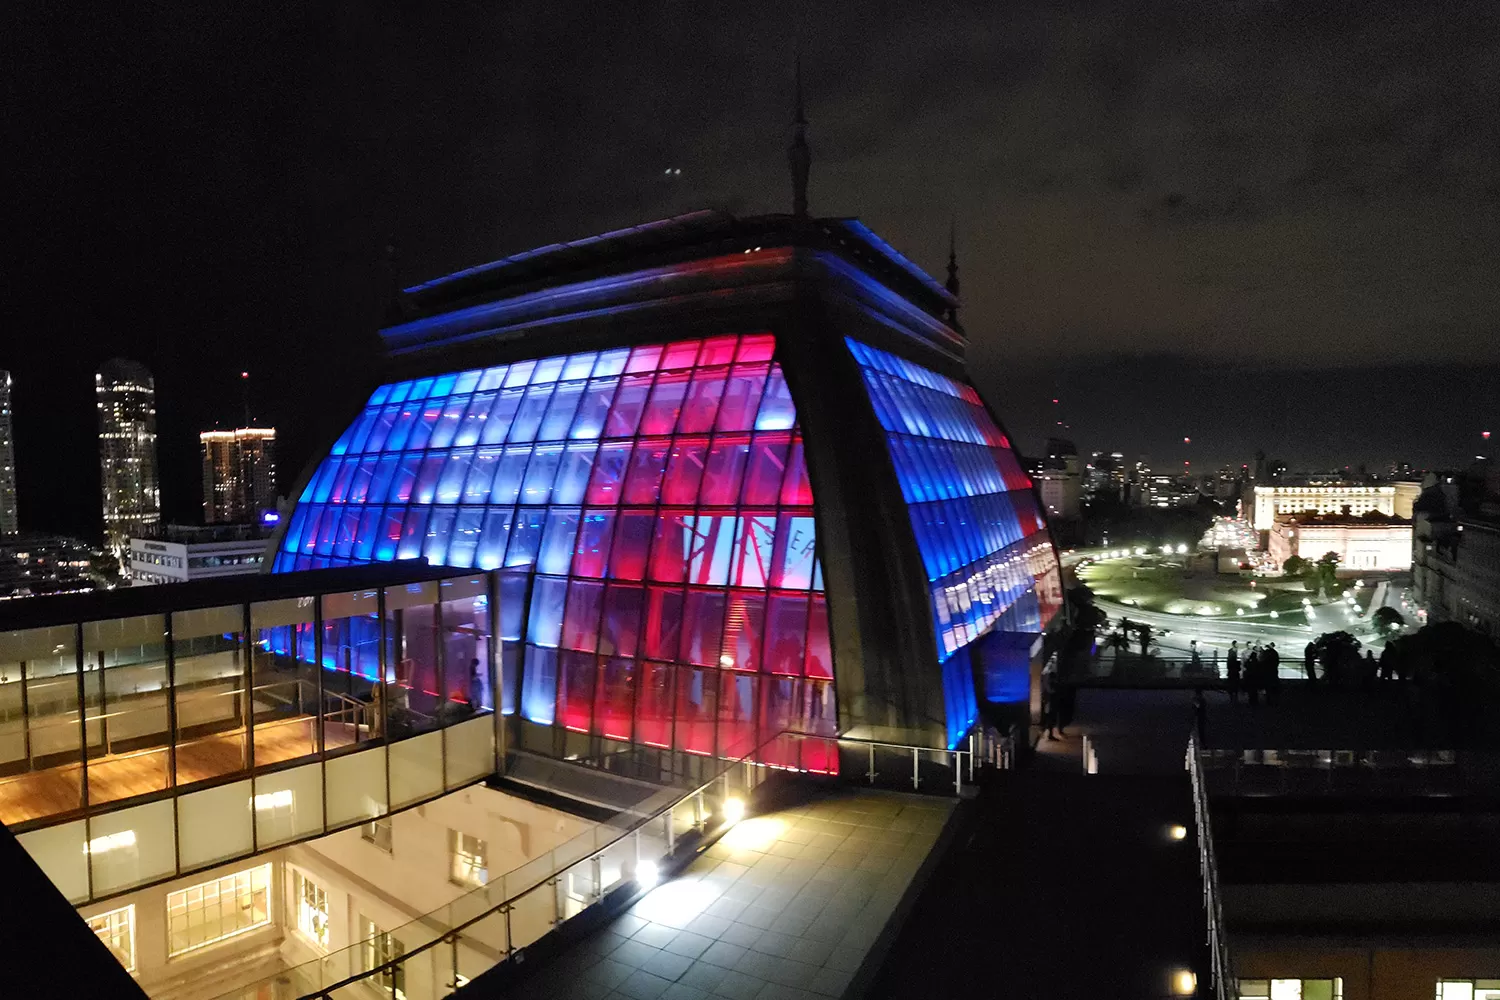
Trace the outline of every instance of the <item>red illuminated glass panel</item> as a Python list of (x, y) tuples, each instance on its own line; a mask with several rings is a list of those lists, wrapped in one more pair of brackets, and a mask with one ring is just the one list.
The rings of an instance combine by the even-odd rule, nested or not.
[(553, 356), (381, 386), (311, 477), (273, 564), (278, 571), (422, 557), (444, 565), (515, 571), (520, 587), (502, 591), (500, 610), (516, 648), (505, 654), (515, 689), (499, 700), (529, 720), (634, 743), (706, 754), (746, 754), (785, 728), (806, 730), (815, 723), (807, 686), (816, 682), (828, 695), (820, 710), (832, 721), (832, 661), (817, 556), (813, 498), (793, 403), (770, 334), (758, 332)]
[(638, 686), (635, 733), (637, 742), (660, 748), (671, 748), (674, 716), (673, 679), (676, 668), (666, 663), (646, 661), (642, 664)]
[(557, 698), (558, 721), (567, 728), (580, 732), (589, 732), (592, 721), (596, 667), (596, 658), (592, 653), (564, 650), (559, 655)]
[(716, 710), (716, 691), (719, 672), (715, 670), (690, 667), (676, 667), (677, 690), (674, 745), (676, 749), (703, 755), (713, 755), (715, 748)]
[(634, 714), (635, 690), (637, 666), (634, 659), (626, 657), (609, 657), (603, 659), (599, 673), (599, 688), (595, 698), (595, 732), (610, 739), (629, 741), (632, 737), (632, 722)]

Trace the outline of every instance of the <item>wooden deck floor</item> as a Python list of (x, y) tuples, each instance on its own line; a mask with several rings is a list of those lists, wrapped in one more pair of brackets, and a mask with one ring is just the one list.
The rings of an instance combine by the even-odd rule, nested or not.
[[(81, 767), (74, 763), (0, 780), (0, 822), (9, 825), (81, 808)], [(89, 794), (93, 804), (112, 802), (168, 788), (169, 754), (162, 748), (93, 758), (88, 763)], [(244, 770), (244, 729), (239, 729), (182, 744), (177, 749), (178, 784), (187, 784)], [(255, 762), (261, 767), (316, 753), (314, 720), (310, 715), (293, 719), (259, 724), (254, 728)], [(330, 748), (349, 745), (355, 738), (351, 727), (341, 724), (325, 725), (325, 741)]]

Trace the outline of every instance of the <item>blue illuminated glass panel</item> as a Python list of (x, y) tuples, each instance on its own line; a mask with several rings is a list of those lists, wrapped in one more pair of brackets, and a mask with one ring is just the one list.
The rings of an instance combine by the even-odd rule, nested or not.
[[(530, 360), (379, 387), (308, 483), (272, 566), (277, 572), (420, 557), (453, 567), (525, 571), (505, 580), (532, 578), (529, 601), (521, 591), (501, 595), (517, 623), (502, 654), (523, 679), (501, 702), (533, 722), (698, 753), (743, 753), (785, 727), (833, 734), (836, 724), (826, 606), (817, 554), (814, 512), (797, 415), (769, 334), (723, 336)], [(821, 753), (800, 765), (831, 770), (837, 761)]]
[(858, 363), (873, 409), (886, 435), (891, 462), (908, 508), (913, 531), (929, 580), (933, 619), (943, 676), (950, 742), (960, 738), (978, 714), (967, 646), (987, 631), (1040, 632), (1061, 601), (1057, 560), (1030, 485), (1010, 445), (971, 386), (849, 338), (846, 344)]

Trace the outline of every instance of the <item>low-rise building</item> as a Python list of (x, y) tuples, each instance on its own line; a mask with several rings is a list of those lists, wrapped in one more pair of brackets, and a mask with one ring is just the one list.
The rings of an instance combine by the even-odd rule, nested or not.
[(1413, 504), (1421, 490), (1421, 485), (1412, 481), (1378, 485), (1354, 485), (1342, 483), (1326, 483), (1310, 485), (1256, 485), (1254, 490), (1253, 523), (1256, 530), (1269, 531), (1277, 517), (1312, 512), (1327, 515), (1345, 514), (1357, 517), (1370, 512), (1411, 519)]
[(1072, 442), (1064, 439), (1048, 439), (1046, 456), (1033, 475), (1046, 516), (1051, 520), (1073, 520), (1079, 516), (1082, 490), (1082, 472), (1077, 451)]
[(1410, 568), (1413, 527), (1409, 520), (1372, 512), (1360, 516), (1344, 515), (1304, 515), (1276, 518), (1270, 531), (1268, 548), (1273, 565), (1279, 566), (1294, 555), (1314, 562), (1330, 552), (1338, 553), (1340, 570), (1402, 571)]
[(129, 544), (131, 585), (140, 586), (257, 573), (261, 572), (269, 534), (263, 526), (253, 525), (199, 526), (166, 525), (147, 535), (131, 538)]

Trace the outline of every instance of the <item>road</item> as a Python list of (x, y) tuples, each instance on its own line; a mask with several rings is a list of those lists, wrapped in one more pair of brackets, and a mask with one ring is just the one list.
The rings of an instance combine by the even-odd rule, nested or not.
[[(1094, 604), (1109, 617), (1112, 625), (1124, 618), (1151, 625), (1155, 629), (1168, 629), (1170, 634), (1158, 638), (1162, 653), (1168, 656), (1179, 655), (1186, 658), (1191, 640), (1197, 640), (1200, 653), (1207, 658), (1216, 650), (1222, 658), (1231, 641), (1238, 641), (1243, 646), (1253, 642), (1276, 642), (1279, 648), (1300, 650), (1313, 637), (1332, 628), (1335, 624), (1330, 616), (1327, 628), (1286, 625), (1263, 618), (1204, 618), (1149, 611), (1096, 597)], [(1358, 623), (1344, 628), (1367, 646), (1379, 650), (1383, 645), (1366, 619), (1360, 619)]]

